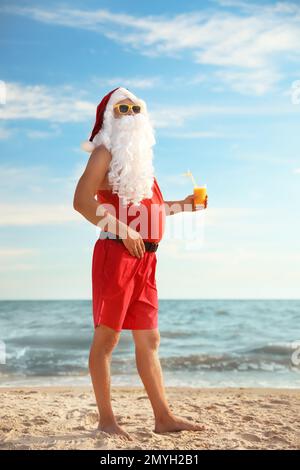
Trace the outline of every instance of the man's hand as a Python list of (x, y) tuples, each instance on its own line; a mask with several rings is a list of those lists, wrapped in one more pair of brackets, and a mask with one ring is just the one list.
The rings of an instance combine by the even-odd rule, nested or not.
[[(207, 194), (203, 204), (203, 208), (197, 209), (195, 208), (194, 201), (194, 194), (190, 194), (192, 195), (188, 195), (184, 200), (182, 200), (183, 207), (183, 211), (194, 211), (201, 210), (207, 208), (208, 200), (208, 196)], [(185, 206), (186, 204), (186, 208)]]
[(140, 234), (136, 231), (129, 227), (128, 228), (127, 233), (127, 237), (122, 239), (123, 242), (126, 248), (127, 248), (131, 255), (140, 258), (142, 258), (146, 250), (145, 249), (145, 245), (143, 240)]

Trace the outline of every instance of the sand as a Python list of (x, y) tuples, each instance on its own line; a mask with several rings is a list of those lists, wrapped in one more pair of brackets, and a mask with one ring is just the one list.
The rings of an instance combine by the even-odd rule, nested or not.
[(206, 389), (167, 387), (167, 394), (171, 409), (176, 415), (206, 425), (206, 431), (184, 431), (161, 434), (155, 433), (152, 409), (145, 391), (143, 387), (112, 387), (112, 403), (117, 420), (132, 437), (133, 441), (126, 441), (97, 430), (98, 417), (92, 387), (42, 387), (40, 388), (0, 388), (1, 409), (0, 414), (0, 449), (124, 449), (177, 449), (181, 450), (222, 449), (300, 449), (300, 391), (288, 389), (248, 389), (244, 388)]

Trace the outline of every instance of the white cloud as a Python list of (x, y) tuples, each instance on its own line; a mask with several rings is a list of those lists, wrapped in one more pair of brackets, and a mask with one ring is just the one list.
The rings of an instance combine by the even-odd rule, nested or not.
[(116, 87), (121, 86), (130, 88), (135, 89), (150, 89), (161, 84), (161, 77), (131, 77), (133, 78), (125, 77), (99, 78), (96, 77), (92, 79), (92, 82), (101, 86), (105, 86)]
[(258, 95), (262, 95), (271, 90), (274, 89), (275, 85), (284, 77), (275, 70), (269, 69), (258, 69), (253, 71), (250, 70), (246, 71), (227, 71), (225, 70), (216, 72), (216, 77), (222, 82), (229, 85), (232, 89), (242, 94)]
[[(56, 135), (60, 132), (55, 123), (80, 122), (94, 119), (96, 107), (98, 103), (79, 98), (87, 95), (87, 89), (76, 90), (72, 85), (58, 85), (54, 87), (43, 85), (27, 85), (20, 83), (13, 83), (7, 82), (8, 95), (6, 104), (0, 110), (0, 120), (28, 120), (33, 119), (51, 122), (50, 131), (25, 130), (29, 138), (44, 138)], [(286, 106), (241, 106), (227, 106), (194, 104), (188, 105), (166, 105), (162, 108), (154, 103), (152, 107), (148, 107), (149, 113), (156, 128), (163, 128), (181, 127), (188, 121), (202, 116), (215, 115), (278, 115), (294, 113), (299, 113), (299, 107), (293, 105), (289, 102)], [(8, 138), (13, 135), (13, 130), (2, 128), (2, 138)], [(232, 75), (227, 79), (232, 82), (238, 81), (238, 77)]]
[(280, 1), (276, 3), (275, 2), (271, 3), (271, 4), (251, 1), (235, 0), (212, 0), (219, 5), (225, 7), (234, 7), (239, 8), (242, 12), (255, 13), (259, 8), (262, 14), (276, 13), (287, 14), (299, 14), (299, 7), (296, 3), (285, 1)]
[[(209, 243), (210, 235), (214, 238), (216, 233), (218, 233), (218, 238), (226, 240), (230, 242), (230, 234), (244, 231), (244, 241), (246, 241), (256, 226), (262, 227), (264, 223), (262, 220), (265, 214), (263, 210), (258, 208), (238, 207), (212, 207), (194, 212), (182, 212), (175, 215), (168, 216), (166, 220), (166, 228), (162, 242), (162, 246), (166, 245), (175, 240), (179, 241), (184, 247), (184, 251), (192, 253), (202, 251), (207, 249), (207, 242)], [(222, 251), (226, 248), (223, 244)]]
[[(148, 56), (163, 56), (188, 57), (188, 52), (194, 62), (225, 68), (227, 72), (227, 83), (231, 83), (236, 91), (258, 94), (266, 93), (281, 77), (281, 73), (275, 70), (275, 56), (277, 66), (288, 57), (292, 59), (300, 56), (300, 30), (299, 26), (300, 6), (295, 3), (277, 3), (269, 5), (253, 4), (247, 5), (247, 1), (219, 1), (219, 8), (211, 8), (172, 16), (168, 15), (139, 17), (134, 15), (115, 13), (104, 9), (94, 10), (83, 10), (68, 8), (45, 9), (36, 7), (22, 7), (10, 6), (2, 7), (2, 11), (29, 17), (41, 22), (75, 28), (92, 30)], [(259, 71), (251, 77), (256, 81), (256, 85), (251, 87), (245, 76), (241, 77), (244, 85), (247, 81), (248, 86), (237, 86), (238, 75), (234, 75), (235, 67)], [(137, 81), (135, 86), (152, 86), (142, 80), (142, 82)], [(271, 68), (273, 73), (267, 74)], [(220, 9), (221, 5), (225, 10)]]
[(82, 222), (82, 216), (75, 212), (72, 206), (60, 204), (25, 204), (21, 202), (18, 204), (0, 204), (0, 225), (5, 226), (22, 226), (37, 225), (62, 224), (72, 222)]
[[(9, 226), (13, 227), (24, 226), (55, 225), (74, 223), (86, 223), (84, 217), (73, 208), (73, 198), (76, 186), (80, 177), (85, 169), (87, 162), (85, 155), (83, 155), (66, 174), (54, 174), (52, 169), (44, 165), (35, 165), (23, 167), (22, 166), (0, 165), (0, 226)], [(99, 228), (95, 226), (97, 232)]]
[(16, 257), (19, 258), (20, 256), (24, 256), (31, 255), (37, 252), (37, 250), (30, 249), (10, 248), (1, 248), (0, 251), (0, 259), (14, 258)]
[(69, 174), (56, 176), (52, 174), (48, 168), (44, 166), (37, 166), (17, 167), (6, 165), (0, 166), (0, 225), (5, 226), (22, 226), (55, 224), (63, 224), (73, 222), (83, 222), (83, 217), (73, 209), (73, 197), (77, 181), (82, 173), (84, 168), (84, 162), (78, 162), (75, 167)]
[(0, 119), (10, 120), (11, 119), (33, 119), (46, 120), (56, 122), (78, 122), (86, 120), (95, 114), (95, 104), (79, 98), (86, 93), (82, 90), (76, 90), (69, 85), (50, 87), (43, 85), (25, 85), (18, 83), (10, 83), (6, 83), (7, 95), (7, 99), (6, 103), (0, 110)]
[(50, 138), (55, 137), (61, 134), (61, 129), (55, 125), (52, 124), (49, 130), (44, 131), (32, 129), (28, 129), (26, 132), (27, 137), (31, 139), (46, 139)]
[[(220, 247), (212, 245), (208, 240), (200, 250), (187, 251), (183, 242), (177, 241), (161, 243), (160, 250), (160, 257), (157, 272), (157, 283), (161, 298), (169, 298), (171, 291), (174, 298), (299, 298), (300, 255), (295, 250), (284, 247), (280, 250), (274, 250), (273, 246), (269, 247), (264, 243), (248, 241), (242, 238), (238, 243), (225, 243)], [(171, 288), (175, 285), (180, 285), (180, 292), (176, 292)], [(176, 269), (179, 265), (181, 269)]]
[[(0, 225), (5, 226), (43, 225), (50, 224), (63, 224), (73, 222), (84, 222), (82, 215), (73, 209), (73, 197), (76, 185), (86, 166), (86, 159), (81, 159), (67, 175), (53, 175), (46, 166), (16, 167), (7, 165), (0, 167)], [(260, 213), (259, 208), (212, 207), (205, 211), (180, 214), (167, 218), (173, 223), (175, 222), (177, 233), (181, 230), (180, 226), (191, 224), (202, 219), (206, 226), (233, 226), (243, 220), (252, 218)], [(162, 176), (161, 180), (168, 184), (187, 184), (187, 178), (180, 175), (171, 174)], [(17, 188), (22, 188), (18, 192)]]
[[(155, 127), (164, 129), (166, 128), (181, 127), (187, 122), (199, 117), (204, 119), (208, 116), (235, 116), (259, 116), (270, 115), (274, 116), (278, 115), (281, 116), (285, 114), (298, 114), (300, 108), (289, 103), (285, 106), (242, 106), (233, 106), (205, 105), (201, 104), (190, 104), (189, 106), (175, 105), (167, 105), (162, 109), (154, 104), (150, 111)], [(196, 123), (199, 124), (199, 118)]]
[(22, 200), (27, 202), (36, 198), (36, 193), (40, 193), (39, 197), (47, 199), (50, 195), (45, 192), (45, 187), (50, 188), (54, 188), (47, 168), (41, 165), (22, 167), (18, 167), (7, 165), (0, 165), (0, 200), (7, 203), (21, 200), (20, 193), (22, 196)]

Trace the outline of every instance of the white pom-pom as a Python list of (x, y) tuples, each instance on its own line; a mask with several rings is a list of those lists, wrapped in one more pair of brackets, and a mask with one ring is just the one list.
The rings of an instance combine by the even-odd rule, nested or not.
[(89, 141), (85, 141), (81, 143), (81, 149), (85, 151), (85, 152), (92, 153), (92, 152), (96, 147), (96, 146), (93, 142)]

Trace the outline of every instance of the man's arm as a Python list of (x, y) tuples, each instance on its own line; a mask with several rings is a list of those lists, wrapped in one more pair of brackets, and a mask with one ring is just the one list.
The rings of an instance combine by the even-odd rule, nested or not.
[(178, 200), (174, 201), (164, 201), (164, 203), (166, 207), (166, 215), (173, 215), (180, 212), (184, 211), (184, 201), (182, 200)]
[(85, 170), (79, 180), (74, 194), (73, 205), (74, 209), (80, 213), (89, 221), (103, 230), (107, 231), (109, 226), (109, 231), (118, 235), (123, 238), (127, 237), (128, 226), (120, 221), (106, 210), (103, 206), (96, 201), (95, 196), (98, 189), (103, 182), (111, 160), (111, 153), (102, 145), (94, 150), (90, 157)]
[[(201, 208), (197, 210), (194, 204), (194, 194), (189, 194), (186, 198), (182, 200), (170, 201), (164, 201), (164, 203), (166, 207), (166, 215), (173, 215), (180, 212), (190, 212), (192, 211), (201, 210)], [(208, 201), (208, 197), (207, 194), (205, 200), (203, 204), (203, 209), (207, 208)]]

